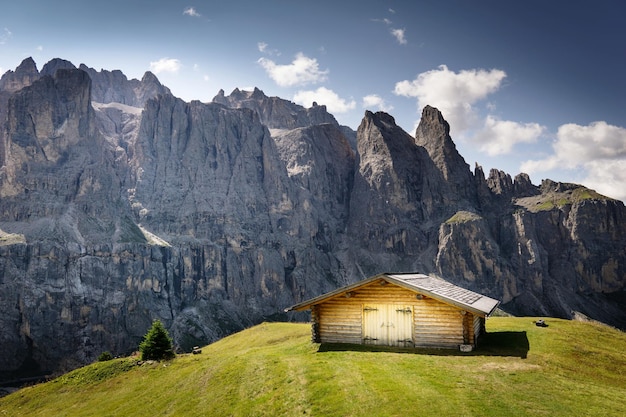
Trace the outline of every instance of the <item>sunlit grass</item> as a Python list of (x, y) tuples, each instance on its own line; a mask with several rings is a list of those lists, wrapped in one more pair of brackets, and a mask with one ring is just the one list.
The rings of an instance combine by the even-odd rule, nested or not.
[(310, 343), (310, 326), (306, 324), (266, 323), (236, 334), (203, 348), (201, 355), (180, 355), (172, 361), (137, 365), (136, 357), (96, 363), (50, 382), (21, 390), (0, 400), (0, 416), (304, 416), (404, 416), (409, 415), (432, 416), (619, 416), (626, 415), (626, 334), (602, 325), (546, 318), (549, 327), (536, 327), (532, 318), (497, 318), (487, 320), (488, 336), (480, 349), (467, 354), (449, 350), (369, 349), (361, 346), (321, 345)]

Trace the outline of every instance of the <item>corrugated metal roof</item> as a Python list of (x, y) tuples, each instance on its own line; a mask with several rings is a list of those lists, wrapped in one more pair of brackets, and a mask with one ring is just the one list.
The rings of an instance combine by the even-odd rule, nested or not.
[(449, 304), (453, 305), (476, 314), (488, 316), (492, 313), (499, 304), (499, 301), (453, 284), (441, 278), (419, 273), (384, 273), (366, 279), (351, 285), (343, 287), (325, 294), (295, 305), (284, 311), (305, 310), (328, 299), (368, 284), (379, 279), (384, 279), (389, 282)]
[(422, 274), (404, 273), (402, 274), (384, 274), (382, 275), (407, 284), (411, 288), (418, 292), (427, 294), (441, 301), (448, 302), (471, 311), (488, 315), (499, 305), (499, 301), (486, 296), (453, 284), (441, 278)]

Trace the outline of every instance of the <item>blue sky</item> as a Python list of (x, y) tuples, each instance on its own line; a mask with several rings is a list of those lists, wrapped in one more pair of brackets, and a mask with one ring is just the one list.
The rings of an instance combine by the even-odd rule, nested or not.
[(268, 95), (284, 98), (309, 107), (313, 101), (326, 105), (339, 121), (356, 129), (366, 109), (388, 111), (404, 129), (413, 134), (423, 106), (429, 104), (439, 108), (450, 123), (452, 138), (472, 169), (477, 162), (486, 172), (495, 167), (513, 175), (526, 171), (536, 185), (544, 178), (580, 183), (612, 197), (626, 200), (626, 8), (621, 0), (569, 1), (545, 0), (504, 1), (487, 0), (385, 1), (362, 0), (358, 2), (277, 0), (265, 1), (109, 0), (105, 2), (32, 0), (2, 1), (0, 17), (0, 74), (13, 69), (26, 57), (32, 56), (40, 68), (51, 59), (57, 57), (98, 69), (121, 70), (130, 78), (139, 78), (150, 69), (178, 98), (210, 101), (221, 88), (228, 94), (236, 87), (243, 89), (258, 87)]

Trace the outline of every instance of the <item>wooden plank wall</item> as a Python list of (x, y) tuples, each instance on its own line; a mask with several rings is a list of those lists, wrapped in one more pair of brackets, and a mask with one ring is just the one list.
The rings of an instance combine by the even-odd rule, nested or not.
[(476, 347), (478, 339), (485, 331), (485, 318), (478, 316), (474, 316), (474, 320), (473, 324), (474, 334), (473, 342)]
[[(318, 337), (318, 342), (325, 343), (351, 343), (358, 344), (362, 343), (362, 306), (370, 304), (412, 305), (414, 310), (414, 321), (413, 338), (416, 347), (444, 347), (455, 348), (464, 343), (464, 335), (463, 326), (466, 315), (473, 316), (469, 313), (464, 314), (463, 310), (427, 297), (418, 300), (415, 293), (406, 289), (391, 284), (381, 285), (378, 281), (347, 294), (340, 295), (314, 307), (313, 324)], [(474, 328), (471, 324), (466, 327), (466, 334), (472, 344)], [(470, 324), (474, 319), (468, 317)]]
[(437, 347), (458, 348), (459, 345), (464, 343), (464, 318), (463, 311), (456, 307), (448, 305), (432, 299), (427, 298), (414, 305), (414, 317), (415, 329), (414, 338), (416, 347)]

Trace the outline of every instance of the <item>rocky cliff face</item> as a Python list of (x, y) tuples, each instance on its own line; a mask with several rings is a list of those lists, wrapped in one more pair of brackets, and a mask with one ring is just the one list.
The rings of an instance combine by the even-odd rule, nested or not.
[(333, 115), (328, 112), (326, 106), (313, 102), (309, 109), (278, 97), (269, 97), (256, 87), (253, 91), (243, 91), (236, 88), (229, 96), (225, 96), (224, 91), (220, 90), (217, 95), (213, 98), (213, 102), (218, 103), (234, 108), (247, 108), (256, 112), (259, 116), (262, 123), (277, 134), (281, 134), (289, 130), (323, 124), (330, 124), (336, 126), (347, 139), (353, 148), (356, 146), (356, 134), (350, 127), (339, 125)]
[(546, 180), (536, 187), (524, 173), (514, 177), (494, 169), (486, 179), (481, 166), (471, 172), (449, 136), (449, 127), (438, 110), (427, 106), (414, 137), (403, 131), (389, 114), (367, 112), (354, 137), (320, 105), (305, 109), (280, 98), (268, 98), (259, 90), (217, 95), (213, 103), (185, 102), (176, 98), (148, 72), (141, 81), (129, 80), (120, 72), (97, 71), (55, 59), (38, 72), (33, 60), (26, 60), (0, 79), (0, 114), (4, 119), (0, 139), (0, 354), (0, 377), (36, 372), (65, 370), (94, 360), (104, 350), (120, 355), (133, 351), (154, 318), (163, 320), (181, 349), (208, 342), (268, 318), (283, 318), (284, 307), (382, 271), (416, 271), (432, 273), (502, 300), (504, 310), (517, 314), (572, 316), (573, 310), (626, 329), (626, 308), (622, 300), (626, 278), (626, 210), (623, 204), (579, 186)]
[(92, 100), (99, 103), (117, 103), (130, 106), (142, 108), (148, 99), (156, 97), (160, 95), (170, 94), (170, 90), (161, 84), (154, 74), (148, 71), (144, 75), (140, 81), (135, 79), (129, 80), (120, 70), (109, 71), (105, 70), (97, 71), (82, 64), (78, 67), (87, 73), (92, 80)]
[(243, 91), (236, 89), (228, 96), (224, 96), (224, 91), (220, 90), (217, 95), (213, 98), (213, 102), (223, 104), (229, 107), (238, 108), (247, 108), (255, 111), (259, 116), (264, 124), (271, 129), (293, 129), (299, 127), (305, 127), (319, 124), (330, 123), (338, 126), (336, 119), (331, 114), (326, 111), (326, 106), (319, 106), (315, 103), (308, 109), (278, 97), (267, 97), (260, 89), (256, 88), (252, 91)]

